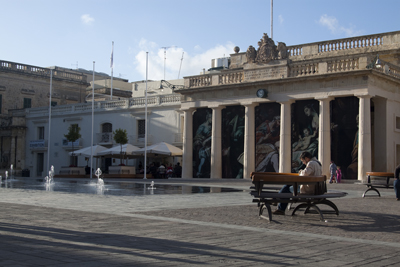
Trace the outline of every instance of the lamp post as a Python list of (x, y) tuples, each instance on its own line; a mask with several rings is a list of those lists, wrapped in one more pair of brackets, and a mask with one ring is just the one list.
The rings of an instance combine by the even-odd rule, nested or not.
[(148, 72), (148, 52), (146, 52), (146, 79), (145, 98), (145, 134), (144, 157), (144, 178), (142, 179), (147, 179), (147, 127), (148, 123), (147, 118), (147, 90)]
[(92, 91), (92, 115), (91, 132), (91, 161), (90, 174), (90, 178), (92, 178), (93, 172), (93, 143), (94, 125), (94, 89), (95, 71), (95, 61), (93, 61), (93, 74)]
[(51, 106), (52, 98), (52, 83), (53, 71), (54, 67), (51, 67), (50, 70), (50, 81), (49, 98), (49, 117), (48, 122), (49, 120), (48, 133), (48, 141), (47, 158), (47, 169), (50, 169), (50, 157), (51, 139), (51, 110), (52, 104)]

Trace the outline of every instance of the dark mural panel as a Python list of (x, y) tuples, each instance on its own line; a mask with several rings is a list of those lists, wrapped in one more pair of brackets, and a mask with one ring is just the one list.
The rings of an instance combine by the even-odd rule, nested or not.
[(330, 103), (331, 113), (331, 157), (337, 166), (341, 168), (344, 179), (357, 179), (358, 171), (358, 124), (359, 102), (357, 97), (351, 96), (353, 97), (347, 97), (337, 98)]
[(319, 117), (319, 100), (302, 100), (300, 101), (296, 101), (292, 106), (291, 112), (292, 116), (291, 123), (292, 121), (292, 131), (291, 135), (292, 153), (292, 172), (297, 173), (301, 169), (305, 167), (302, 163), (300, 159), (300, 155), (305, 151), (310, 152), (313, 156), (318, 157), (318, 139)]
[(210, 178), (211, 147), (212, 123), (212, 110), (209, 108), (203, 108), (197, 109), (193, 116), (193, 177), (198, 178)]
[(255, 164), (257, 172), (279, 172), (279, 152), (280, 130), (280, 103), (263, 103), (255, 108), (255, 150), (255, 158), (256, 162)]
[(243, 178), (243, 163), (244, 141), (244, 136), (245, 108), (242, 106), (229, 106), (222, 110), (222, 127), (221, 131), (222, 143), (222, 178)]

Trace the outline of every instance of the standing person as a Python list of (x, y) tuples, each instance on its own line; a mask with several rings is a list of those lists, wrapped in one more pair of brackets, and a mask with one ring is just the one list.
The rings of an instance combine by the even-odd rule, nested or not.
[(336, 180), (338, 184), (339, 183), (341, 182), (342, 174), (340, 166), (337, 166), (336, 176)]
[(166, 169), (164, 165), (161, 163), (161, 164), (158, 168), (159, 179), (160, 178), (165, 178), (165, 173)]
[(330, 172), (331, 176), (329, 181), (330, 185), (333, 181), (331, 180), (335, 179), (336, 184), (337, 183), (336, 174), (337, 168), (336, 164), (332, 161), (331, 160), (330, 168)]
[(393, 184), (395, 193), (396, 194), (396, 198), (399, 202), (400, 198), (400, 182), (399, 178), (400, 174), (400, 164), (396, 167), (395, 171), (394, 176), (395, 179)]
[(175, 167), (174, 170), (174, 174), (175, 172), (176, 177), (181, 178), (182, 168), (180, 165), (180, 163), (178, 162)]
[[(306, 151), (301, 154), (300, 158), (302, 162), (306, 167), (305, 169), (300, 171), (299, 174), (301, 176), (318, 176), (322, 175), (322, 165), (315, 157), (311, 156), (313, 155), (309, 152)], [(310, 194), (308, 195), (314, 194), (314, 186), (310, 187), (309, 185), (305, 184), (300, 186), (300, 194)], [(288, 203), (279, 203), (278, 205), (278, 209), (276, 209), (273, 213), (273, 214), (278, 215), (284, 215), (287, 207)], [(293, 186), (288, 185), (284, 185), (280, 191), (279, 193), (293, 193)]]

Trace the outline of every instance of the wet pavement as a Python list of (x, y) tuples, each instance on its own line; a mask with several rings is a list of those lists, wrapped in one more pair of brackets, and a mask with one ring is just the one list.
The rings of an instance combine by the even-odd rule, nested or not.
[[(291, 265), (310, 266), (397, 266), (400, 261), (400, 202), (395, 199), (393, 189), (379, 189), (383, 197), (378, 197), (372, 192), (365, 198), (361, 197), (367, 186), (349, 183), (328, 185), (328, 190), (340, 190), (348, 193), (347, 197), (333, 200), (340, 210), (339, 216), (332, 214), (323, 214), (327, 222), (321, 222), (317, 214), (274, 216), (271, 223), (259, 218), (257, 204), (253, 203), (249, 191), (250, 181), (205, 179), (170, 179), (155, 180), (155, 186), (184, 184), (185, 188), (210, 187), (210, 191), (217, 192), (222, 188), (236, 188), (238, 192), (208, 193), (192, 194), (183, 192), (176, 194), (117, 195), (77, 193), (12, 188), (1, 186), (0, 191), (0, 266), (189, 266), (200, 265), (223, 266), (286, 266)], [(131, 184), (133, 180), (113, 179), (110, 183)], [(150, 181), (133, 181), (146, 184)]]

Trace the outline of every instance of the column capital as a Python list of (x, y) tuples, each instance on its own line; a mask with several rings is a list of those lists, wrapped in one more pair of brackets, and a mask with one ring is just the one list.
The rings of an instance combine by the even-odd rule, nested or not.
[(277, 103), (282, 104), (291, 104), (295, 102), (295, 99), (289, 99), (285, 100), (277, 101)]
[(247, 107), (255, 107), (259, 105), (261, 103), (259, 102), (241, 102), (240, 105)]
[(327, 101), (329, 102), (335, 99), (335, 97), (331, 96), (328, 96), (324, 97), (319, 97), (314, 99), (320, 101), (322, 101), (320, 102)]
[(355, 95), (356, 97), (361, 98), (366, 98), (364, 99), (375, 97), (372, 95)]
[(215, 110), (222, 109), (223, 109), (227, 106), (221, 105), (216, 105), (214, 106), (208, 106), (208, 108), (210, 108), (214, 110), (215, 108)]

